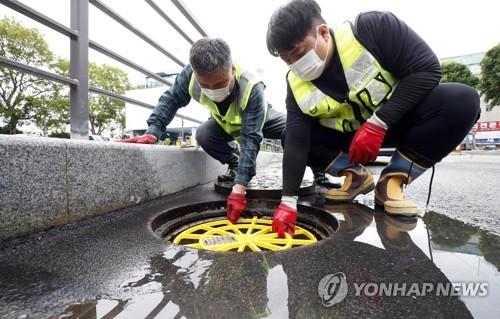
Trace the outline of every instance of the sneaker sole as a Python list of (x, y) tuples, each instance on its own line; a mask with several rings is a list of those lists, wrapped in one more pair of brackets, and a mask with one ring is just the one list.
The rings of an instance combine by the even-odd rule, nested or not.
[(341, 196), (330, 196), (327, 194), (325, 194), (325, 199), (329, 202), (342, 202), (351, 201), (357, 196), (360, 194), (366, 194), (370, 192), (375, 189), (375, 185), (372, 178), (372, 180), (371, 181), (367, 181), (359, 190), (359, 191), (351, 195)]
[(417, 215), (417, 208), (416, 206), (406, 207), (393, 207), (385, 205), (379, 198), (375, 197), (375, 201), (376, 205), (383, 207), (385, 212), (392, 215), (400, 215), (409, 217), (413, 217)]

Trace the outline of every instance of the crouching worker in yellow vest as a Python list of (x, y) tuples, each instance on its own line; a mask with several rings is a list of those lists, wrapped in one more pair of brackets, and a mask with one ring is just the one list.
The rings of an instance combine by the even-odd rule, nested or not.
[[(280, 139), (285, 126), (285, 118), (283, 114), (275, 111), (267, 103), (264, 95), (265, 85), (254, 78), (252, 74), (233, 63), (228, 43), (220, 39), (204, 38), (194, 43), (190, 51), (190, 65), (186, 66), (176, 78), (174, 84), (162, 95), (147, 122), (149, 126), (145, 135), (122, 140), (121, 142), (153, 144), (165, 133), (166, 127), (172, 120), (178, 109), (187, 105), (192, 98), (210, 111), (211, 117), (197, 128), (196, 135), (197, 143), (212, 157), (229, 166), (227, 173), (218, 177), (219, 181), (234, 181), (233, 189), (227, 200), (227, 216), (234, 224), (246, 206), (245, 192), (247, 184), (256, 173), (256, 159), (262, 138)], [(239, 156), (228, 143), (236, 139), (240, 142)]]
[[(283, 190), (282, 202), (274, 214), (273, 228), (283, 237), (285, 232), (292, 234), (297, 215), (296, 203), (298, 191), (306, 165), (323, 168), (331, 175), (345, 178), (341, 189), (330, 189), (325, 195), (327, 200), (337, 202), (353, 200), (357, 195), (375, 190), (375, 201), (391, 214), (415, 215), (417, 210), (415, 203), (403, 197), (403, 184), (409, 184), (451, 152), (462, 141), (479, 116), (479, 95), (471, 87), (456, 83), (439, 84), (441, 76), (440, 65), (432, 49), (408, 26), (390, 12), (368, 12), (358, 15), (354, 23), (346, 22), (331, 30), (321, 15), (321, 9), (314, 0), (293, 0), (276, 11), (270, 19), (267, 35), (267, 45), (271, 54), (280, 57), (288, 66), (287, 82), (288, 92), (286, 100), (287, 122), (284, 135)], [(375, 159), (383, 142), (396, 146), (396, 151), (375, 185), (371, 174), (362, 164)]]

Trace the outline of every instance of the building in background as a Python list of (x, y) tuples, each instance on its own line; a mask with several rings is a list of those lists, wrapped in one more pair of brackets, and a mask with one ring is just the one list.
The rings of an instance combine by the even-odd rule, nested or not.
[[(125, 103), (125, 110), (126, 119), (125, 130), (130, 136), (136, 136), (144, 134), (148, 127), (147, 120), (153, 110), (130, 103)], [(159, 98), (169, 87), (147, 76), (144, 84), (138, 86), (126, 92), (125, 96), (153, 105), (157, 105)], [(195, 130), (200, 124), (192, 121), (182, 119), (175, 116), (171, 123), (168, 125), (166, 134), (161, 139), (169, 138), (173, 143), (180, 137), (184, 142), (193, 135)], [(188, 105), (179, 109), (177, 114), (184, 115), (202, 122), (206, 121), (210, 116), (209, 111), (192, 99)], [(178, 73), (171, 73), (161, 72), (157, 74), (173, 83)]]
[[(481, 109), (481, 116), (477, 123), (473, 128), (471, 132), (464, 140), (462, 144), (462, 148), (469, 149), (473, 147), (491, 149), (500, 148), (500, 106), (493, 106), (486, 103), (482, 97), (480, 105)], [(479, 77), (481, 76), (481, 70), (480, 63), (486, 53), (484, 52), (446, 58), (440, 60), (441, 63), (452, 62), (460, 63), (466, 65), (473, 74)]]

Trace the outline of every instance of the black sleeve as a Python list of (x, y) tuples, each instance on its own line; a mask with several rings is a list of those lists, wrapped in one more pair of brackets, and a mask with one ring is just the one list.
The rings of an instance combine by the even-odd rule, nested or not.
[(299, 194), (300, 187), (305, 171), (310, 148), (311, 130), (313, 119), (302, 112), (296, 102), (287, 80), (287, 88), (286, 107), (287, 111), (286, 134), (284, 149), (282, 173), (283, 185), (283, 195), (295, 196)]
[(383, 68), (390, 72), (399, 79), (399, 83), (390, 99), (380, 107), (376, 114), (382, 120), (390, 127), (396, 123), (428, 94), (439, 82), (441, 78), (441, 71), (439, 61), (433, 51), (419, 35), (393, 14), (389, 12), (368, 12), (359, 15), (355, 24), (355, 33), (359, 40), (377, 59), (381, 64)]

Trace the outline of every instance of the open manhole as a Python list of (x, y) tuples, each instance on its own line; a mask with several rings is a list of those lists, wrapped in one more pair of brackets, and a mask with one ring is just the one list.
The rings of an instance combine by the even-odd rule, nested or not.
[[(279, 199), (282, 194), (282, 181), (280, 175), (272, 174), (260, 175), (253, 177), (246, 188), (247, 198), (268, 198)], [(315, 191), (315, 186), (312, 178), (306, 178), (302, 181), (298, 195), (302, 196), (314, 195)], [(215, 181), (214, 186), (216, 191), (224, 195), (228, 195), (232, 190), (234, 183), (232, 182), (221, 182)]]
[(176, 244), (196, 249), (223, 252), (245, 252), (278, 251), (310, 245), (333, 235), (338, 227), (338, 223), (334, 216), (328, 212), (320, 209), (302, 205), (298, 206), (300, 212), (298, 217), (294, 237), (287, 234), (285, 238), (278, 238), (276, 233), (271, 231), (272, 215), (279, 202), (275, 201), (253, 200), (249, 199), (248, 204), (248, 210), (244, 212), (236, 224), (231, 223), (226, 219), (225, 201), (216, 201), (177, 207), (163, 213), (152, 219), (151, 228), (158, 237)]

